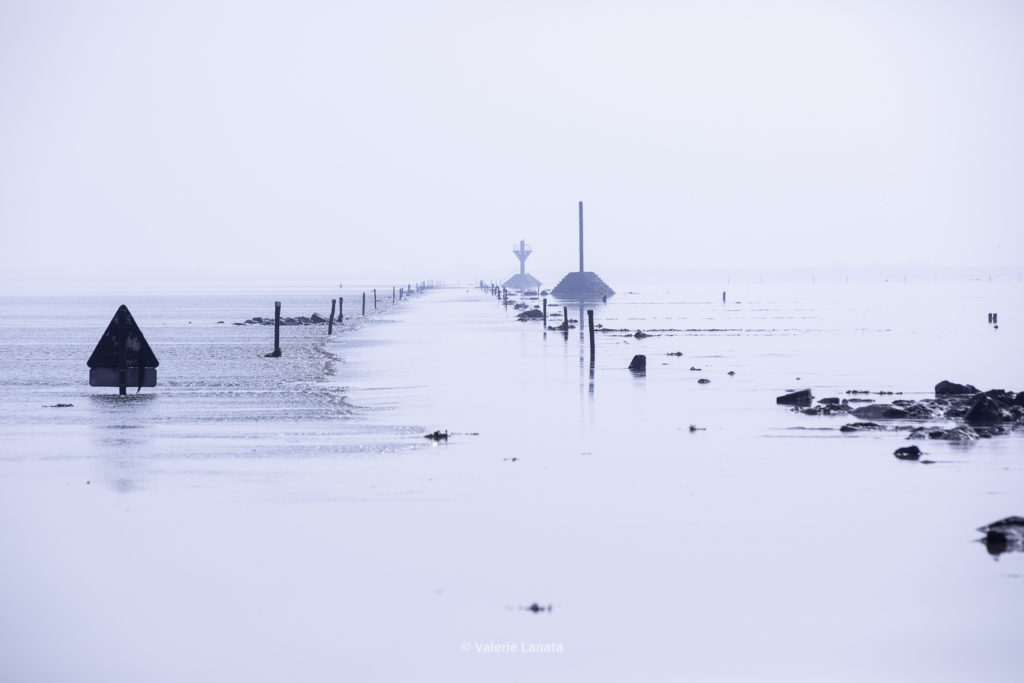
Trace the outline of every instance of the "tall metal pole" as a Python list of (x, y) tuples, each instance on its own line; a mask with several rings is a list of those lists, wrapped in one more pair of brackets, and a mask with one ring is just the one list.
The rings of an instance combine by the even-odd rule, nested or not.
[(580, 262), (579, 271), (584, 273), (584, 254), (583, 231), (583, 203), (581, 200), (579, 203), (579, 250)]

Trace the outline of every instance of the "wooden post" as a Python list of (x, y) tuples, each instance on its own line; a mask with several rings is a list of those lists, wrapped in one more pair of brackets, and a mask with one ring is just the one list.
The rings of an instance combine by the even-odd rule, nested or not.
[(503, 303), (506, 308), (508, 304), (507, 287), (503, 287)]
[(330, 315), (328, 319), (328, 330), (327, 334), (330, 335), (332, 334), (336, 306), (336, 301), (332, 297), (332, 304), (331, 311)]
[[(118, 319), (117, 331), (118, 341), (118, 371), (119, 395), (123, 396), (127, 396), (127, 351), (128, 329), (126, 309), (119, 309), (117, 317)], [(140, 367), (138, 372), (143, 373), (145, 368)]]
[(547, 328), (547, 300), (546, 296), (543, 300), (543, 326), (546, 331)]
[(595, 355), (595, 346), (594, 327), (593, 316), (594, 312), (592, 309), (587, 311), (588, 324), (590, 341), (590, 353), (591, 363), (593, 363)]
[(377, 310), (377, 294), (376, 289), (373, 289), (373, 296), (374, 310)]
[(344, 301), (343, 297), (338, 297), (338, 322), (341, 323), (343, 322), (343, 301)]
[(366, 295), (364, 291), (362, 294), (362, 315), (365, 316), (366, 304)]
[(281, 301), (275, 301), (275, 311), (274, 334), (274, 350), (271, 357), (279, 357), (282, 355), (280, 347), (280, 332), (281, 310)]
[(392, 303), (394, 304), (396, 300), (396, 290), (395, 286), (393, 286), (392, 299)]

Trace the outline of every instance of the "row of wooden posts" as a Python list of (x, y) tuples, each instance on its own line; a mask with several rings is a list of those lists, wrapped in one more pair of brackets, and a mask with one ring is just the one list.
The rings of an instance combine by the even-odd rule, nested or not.
[[(327, 320), (328, 326), (327, 334), (332, 335), (335, 315), (337, 311), (337, 321), (340, 325), (344, 320), (344, 297), (339, 297), (331, 300), (331, 312)], [(281, 302), (275, 300), (274, 333), (274, 351), (266, 355), (270, 357), (278, 357), (282, 355), (280, 344)], [(427, 281), (400, 288), (392, 287), (392, 304), (412, 294), (421, 292), (429, 286)], [(361, 316), (366, 316), (367, 293), (362, 291)], [(377, 290), (373, 289), (372, 294), (373, 311), (378, 309), (378, 299)]]
[[(595, 356), (594, 312), (593, 309), (587, 309), (587, 313), (589, 336), (589, 346), (591, 363), (593, 363)], [(508, 304), (508, 292), (507, 287), (491, 284), (490, 287), (491, 294), (502, 300), (504, 306), (507, 308)], [(547, 297), (542, 297), (542, 307), (543, 317), (542, 324), (546, 335), (547, 328)], [(565, 338), (568, 339), (568, 319), (567, 306), (563, 306), (563, 322)], [(481, 281), (480, 286), (483, 290), (489, 287)]]

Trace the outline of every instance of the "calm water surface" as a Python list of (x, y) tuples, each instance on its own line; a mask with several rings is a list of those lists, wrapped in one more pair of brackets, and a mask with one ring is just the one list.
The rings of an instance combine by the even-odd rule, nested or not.
[[(0, 298), (0, 642), (5, 643), (0, 679), (21, 681), (340, 680), (1018, 680), (1024, 555), (988, 556), (975, 527), (1024, 510), (1023, 433), (963, 444), (923, 442), (930, 465), (897, 461), (891, 451), (906, 444), (904, 433), (840, 434), (847, 417), (808, 417), (775, 405), (776, 395), (808, 386), (818, 398), (858, 390), (903, 392), (903, 398), (926, 398), (940, 379), (1024, 391), (1019, 283), (960, 282), (730, 285), (724, 304), (719, 285), (628, 287), (594, 311), (599, 332), (594, 368), (581, 329), (546, 333), (479, 289), (440, 289), (347, 323), (329, 339), (323, 326), (282, 328), (283, 358), (271, 360), (272, 328), (230, 324), (272, 312), (273, 296)], [(113, 390), (88, 388), (85, 361), (119, 303), (127, 303), (161, 362), (158, 387), (120, 399)], [(328, 291), (282, 295), (285, 316), (329, 311)], [(645, 376), (624, 369), (637, 352), (648, 355)], [(421, 437), (437, 428), (451, 435), (438, 445)], [(1000, 329), (985, 324), (988, 311), (1000, 311)], [(345, 288), (347, 315), (359, 292)]]

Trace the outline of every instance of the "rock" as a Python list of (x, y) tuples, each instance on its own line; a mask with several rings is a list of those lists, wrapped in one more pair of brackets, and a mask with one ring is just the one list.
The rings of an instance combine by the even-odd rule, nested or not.
[(670, 352), (665, 355), (672, 356), (681, 357), (683, 354), (680, 350), (675, 352)]
[(537, 309), (530, 309), (525, 311), (524, 311), (517, 316), (517, 320), (522, 321), (528, 321), (532, 320), (543, 319), (544, 315), (542, 311)]
[(47, 406), (43, 406), (45, 407), (52, 408), (64, 408), (73, 407), (73, 404), (69, 403), (58, 403)]
[(1016, 393), (1013, 401), (1013, 405), (1024, 407), (1024, 391)]
[(1013, 405), (1015, 397), (1014, 393), (1001, 389), (995, 389), (982, 392), (983, 395), (988, 396), (1008, 406)]
[(310, 323), (318, 324), (327, 322), (326, 318), (317, 313), (313, 313), (308, 319)]
[(946, 429), (932, 427), (930, 428), (924, 427), (916, 429), (908, 435), (908, 439), (915, 439), (926, 438), (938, 440), (957, 441), (971, 441), (979, 439), (978, 434), (970, 427), (964, 426)]
[(730, 370), (727, 374), (730, 376), (734, 376), (736, 374), (735, 371)]
[(1015, 420), (1014, 416), (1003, 403), (990, 396), (983, 394), (974, 402), (964, 417), (965, 421), (971, 425), (991, 425), (1003, 422), (1009, 422)]
[(436, 441), (445, 440), (447, 441), (449, 435), (447, 431), (442, 432), (438, 430), (433, 433), (425, 435), (425, 438), (430, 439)]
[(885, 431), (885, 427), (872, 422), (857, 422), (844, 425), (840, 427), (840, 431), (845, 433), (867, 431)]
[(978, 389), (971, 385), (963, 385), (951, 382), (947, 380), (944, 380), (935, 385), (934, 389), (936, 396), (943, 395), (970, 394), (978, 393)]
[(646, 369), (646, 355), (638, 354), (633, 357), (629, 365), (628, 369), (635, 372), (644, 372)]
[(918, 446), (912, 445), (913, 446), (902, 447), (895, 450), (894, 455), (897, 459), (906, 460), (918, 460), (922, 452)]
[(776, 404), (781, 405), (810, 406), (813, 397), (810, 389), (800, 390), (802, 391), (793, 392), (776, 398)]
[(711, 380), (706, 378), (702, 378), (698, 379), (698, 384), (707, 384), (711, 382)]
[(997, 557), (1001, 553), (1014, 551), (1019, 552), (1024, 552), (1024, 518), (1016, 516), (1011, 516), (985, 526), (978, 528), (978, 531), (984, 533), (985, 537), (981, 540), (990, 554)]
[(832, 415), (838, 413), (847, 413), (853, 410), (846, 402), (839, 404), (820, 404), (812, 407), (800, 408), (795, 406), (792, 410), (801, 412), (808, 415)]
[(650, 335), (639, 330), (637, 330), (632, 336), (638, 339), (646, 338), (652, 335)]
[(703, 371), (701, 370), (703, 369), (692, 366), (691, 366), (689, 370), (692, 371)]
[(870, 404), (855, 409), (851, 412), (856, 417), (868, 419), (898, 419), (909, 417), (907, 410), (888, 404)]
[(840, 404), (840, 399), (836, 397), (828, 397), (817, 400), (821, 404), (832, 405), (836, 405)]

